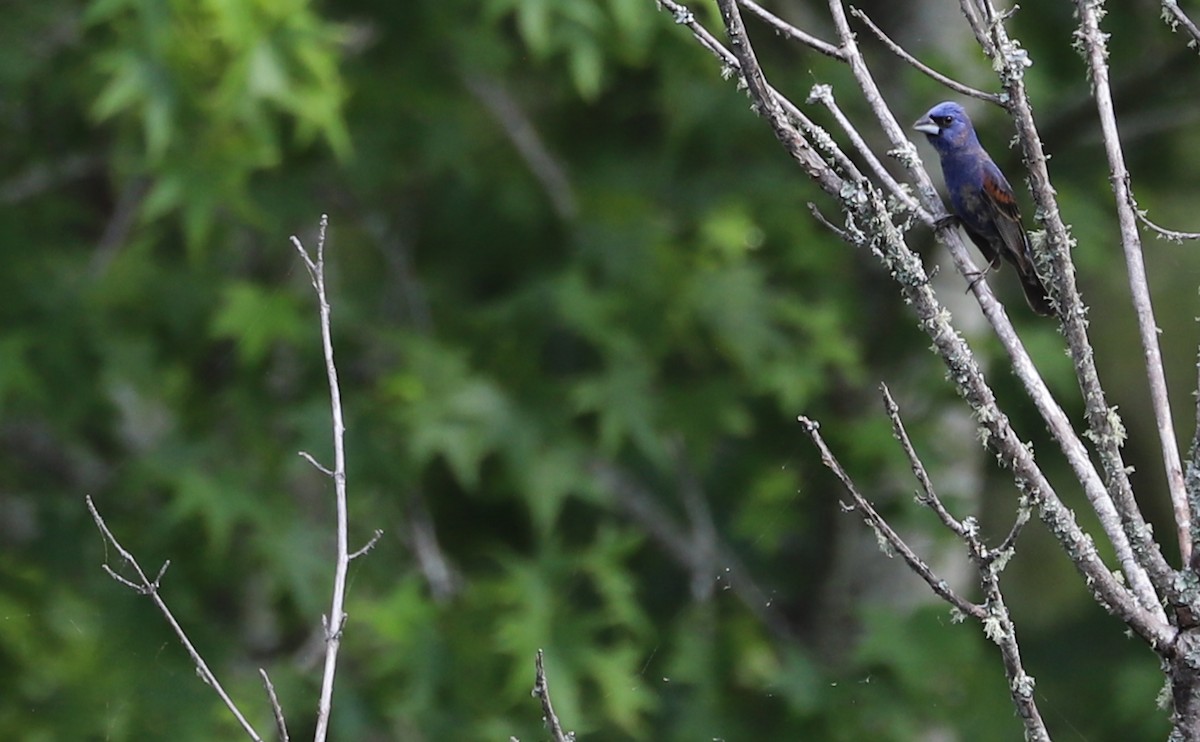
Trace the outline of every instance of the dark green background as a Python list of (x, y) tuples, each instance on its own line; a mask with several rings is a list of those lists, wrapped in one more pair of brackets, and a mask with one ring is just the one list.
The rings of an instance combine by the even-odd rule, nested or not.
[[(0, 737), (24, 740), (234, 740), (240, 733), (149, 603), (106, 577), (100, 564), (120, 566), (91, 523), (82, 499), (90, 493), (122, 541), (153, 571), (170, 558), (162, 593), (260, 732), (273, 727), (256, 668), (270, 671), (297, 739), (311, 734), (320, 670), (314, 659), (332, 576), (332, 488), (296, 452), (331, 460), (328, 406), (314, 298), (288, 235), (315, 246), (315, 224), (328, 212), (331, 302), (346, 416), (353, 543), (385, 530), (377, 550), (352, 566), (332, 736), (339, 740), (544, 740), (532, 687), (534, 650), (545, 648), (552, 692), (564, 725), (587, 739), (1018, 739), (997, 653), (975, 625), (960, 624), (836, 502), (840, 492), (794, 420), (811, 415), (863, 489), (939, 568), (965, 579), (960, 552), (910, 499), (915, 485), (880, 410), (876, 384), (891, 384), (938, 487), (960, 515), (978, 511), (989, 534), (1007, 530), (1016, 491), (986, 452), (882, 267), (817, 226), (805, 202), (837, 208), (806, 181), (712, 59), (651, 0), (349, 0), (333, 4), (294, 0), (47, 0), (5, 6), (0, 48)], [(1165, 538), (1171, 538), (1103, 157), (1083, 65), (1071, 46), (1071, 3), (1025, 7), (1010, 25), (1035, 62), (1027, 77), (1075, 252), (1103, 379), (1126, 421), (1139, 498)], [(1006, 583), (1043, 714), (1057, 739), (1122, 740), (1165, 737), (1157, 661), (1089, 600), (1070, 566), (1036, 524), (1026, 532)], [(1147, 3), (1123, 4), (1107, 19), (1118, 108), (1138, 200), (1166, 225), (1196, 229), (1200, 61)], [(1192, 435), (1198, 248), (1148, 240), (1146, 250), (1183, 446)], [(921, 59), (987, 90), (996, 83), (954, 3), (859, 5)], [(1032, 441), (1062, 497), (1085, 503), (954, 276), (938, 278), (1019, 432)], [(828, 83), (869, 140), (884, 147), (845, 69), (748, 21), (772, 83), (801, 103), (813, 83)], [(1045, 375), (1075, 420), (1083, 417), (1055, 323), (1029, 315), (1007, 270), (992, 276)], [(656, 504), (686, 537), (699, 500), (726, 551), (691, 571), (628, 506), (629, 496)], [(861, 28), (860, 40), (899, 119), (913, 121), (948, 92), (891, 57)], [(978, 130), (1032, 214), (1003, 111), (974, 106)], [(505, 129), (521, 120), (567, 185), (547, 187)], [(435, 533), (453, 579), (431, 581), (414, 555), (417, 529)], [(780, 2), (773, 9), (829, 40), (824, 3)], [(931, 264), (945, 257), (920, 228), (909, 237)], [(731, 586), (750, 578), (764, 593), (751, 610)], [(711, 6), (693, 8), (715, 30)]]

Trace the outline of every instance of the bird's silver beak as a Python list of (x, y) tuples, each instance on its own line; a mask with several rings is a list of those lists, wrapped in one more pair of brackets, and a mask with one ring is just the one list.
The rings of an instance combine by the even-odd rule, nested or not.
[(913, 129), (931, 136), (936, 135), (940, 132), (940, 129), (936, 123), (927, 115), (917, 120), (913, 125)]

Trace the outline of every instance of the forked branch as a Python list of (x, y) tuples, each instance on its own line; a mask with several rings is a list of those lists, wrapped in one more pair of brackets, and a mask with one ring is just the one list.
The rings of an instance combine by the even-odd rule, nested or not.
[(96, 507), (91, 497), (86, 496), (86, 504), (98, 529), (126, 563), (130, 565), (137, 577), (136, 581), (127, 579), (121, 576), (107, 564), (102, 566), (113, 579), (150, 598), (165, 618), (194, 663), (199, 677), (215, 691), (250, 739), (260, 742), (262, 738), (248, 721), (220, 683), (173, 614), (159, 593), (160, 582), (170, 561), (166, 562), (152, 581), (143, 570), (133, 554), (123, 547), (109, 528)]

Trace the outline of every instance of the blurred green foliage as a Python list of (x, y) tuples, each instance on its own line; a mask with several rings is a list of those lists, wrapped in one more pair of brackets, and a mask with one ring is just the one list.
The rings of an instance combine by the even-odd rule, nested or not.
[[(347, 1), (325, 5), (299, 0), (48, 0), (9, 7), (0, 35), (0, 251), (0, 735), (7, 739), (227, 739), (241, 734), (148, 602), (109, 580), (98, 565), (120, 566), (87, 517), (82, 496), (92, 494), (113, 529), (150, 571), (169, 558), (162, 594), (261, 732), (273, 726), (255, 669), (270, 671), (297, 739), (310, 733), (319, 675), (314, 659), (332, 571), (332, 488), (296, 452), (330, 459), (327, 391), (312, 289), (287, 237), (295, 232), (312, 249), (319, 213), (332, 215), (328, 249), (334, 337), (346, 407), (353, 541), (386, 531), (376, 551), (353, 565), (333, 733), (335, 740), (545, 738), (531, 695), (534, 650), (545, 648), (553, 698), (565, 725), (589, 739), (925, 739), (1009, 740), (1018, 735), (995, 650), (973, 625), (956, 625), (903, 568), (875, 552), (794, 422), (800, 412), (818, 419), (842, 460), (890, 518), (935, 550), (941, 539), (907, 496), (914, 487), (877, 404), (878, 380), (896, 389), (936, 480), (965, 465), (987, 471), (981, 487), (946, 494), (1001, 532), (1011, 517), (1012, 486), (978, 447), (944, 433), (956, 400), (882, 269), (816, 225), (804, 203), (834, 210), (802, 177), (715, 63), (650, 0)], [(1096, 740), (1162, 737), (1156, 664), (1088, 601), (1065, 560), (1034, 531), (1012, 567), (1011, 595), (1052, 728)], [(1106, 318), (1122, 280), (1080, 65), (1069, 45), (1070, 15), (1036, 7), (1018, 13), (1013, 26), (1037, 62), (1030, 73), (1068, 220), (1076, 220), (1083, 283)], [(1138, 198), (1177, 220), (1192, 216), (1197, 103), (1173, 93), (1200, 68), (1151, 11), (1113, 10), (1115, 77), (1124, 96)], [(986, 87), (989, 74), (963, 23), (896, 17), (882, 1), (862, 6), (927, 61)], [(772, 80), (799, 101), (813, 82), (831, 82), (868, 137), (877, 140), (842, 68), (751, 25)], [(945, 93), (863, 38), (900, 117), (914, 118)], [(1176, 281), (1164, 302), (1164, 326), (1192, 316), (1197, 259), (1158, 244), (1150, 261)], [(975, 341), (1013, 418), (1053, 469), (1059, 464), (992, 344)], [(1068, 405), (1076, 394), (1053, 327), (1028, 317), (1027, 340)], [(1097, 332), (1136, 433), (1138, 417), (1127, 331)], [(1000, 114), (980, 111), (979, 128), (998, 156), (1009, 133)], [(827, 35), (821, 10), (792, 2), (779, 11)], [(1131, 451), (1153, 508), (1158, 495), (1135, 438)], [(727, 550), (704, 553), (706, 528)], [(1186, 368), (1191, 351), (1185, 340), (1171, 354)], [(672, 532), (693, 548), (690, 558), (670, 546)]]

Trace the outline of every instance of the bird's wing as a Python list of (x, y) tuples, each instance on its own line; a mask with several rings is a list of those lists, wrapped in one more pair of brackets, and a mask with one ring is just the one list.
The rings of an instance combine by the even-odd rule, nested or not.
[(982, 171), (982, 187), (983, 199), (992, 215), (996, 230), (1003, 244), (1002, 254), (1023, 274), (1029, 273), (1035, 275), (1032, 253), (1021, 219), (1018, 206), (1011, 187), (993, 163), (988, 162)]
[(1040, 315), (1052, 316), (1054, 311), (1045, 286), (1036, 271), (1031, 246), (1023, 226), (1013, 191), (994, 163), (988, 162), (982, 172), (983, 200), (991, 212), (996, 231), (1002, 243), (1002, 255), (1011, 262), (1019, 275), (1026, 298), (1031, 308)]

